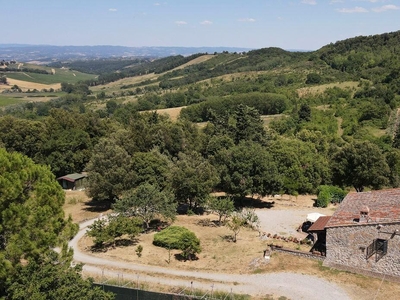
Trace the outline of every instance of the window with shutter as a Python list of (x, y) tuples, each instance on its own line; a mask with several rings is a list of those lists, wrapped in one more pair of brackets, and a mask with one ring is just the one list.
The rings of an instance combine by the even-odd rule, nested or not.
[(373, 255), (375, 254), (375, 260), (376, 262), (380, 260), (381, 258), (387, 254), (388, 244), (388, 240), (380, 239), (374, 239), (372, 243), (367, 247), (366, 259), (368, 259)]

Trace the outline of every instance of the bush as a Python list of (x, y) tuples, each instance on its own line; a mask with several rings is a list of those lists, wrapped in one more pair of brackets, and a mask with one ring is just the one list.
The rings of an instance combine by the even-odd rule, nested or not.
[(318, 197), (315, 203), (317, 207), (327, 207), (330, 201), (331, 196), (328, 190), (322, 190), (322, 191), (318, 193)]
[(347, 192), (340, 188), (335, 186), (323, 185), (322, 185), (317, 188), (318, 197), (315, 203), (317, 207), (327, 207), (330, 202), (333, 203), (339, 203), (343, 200), (347, 193)]
[(200, 241), (193, 232), (189, 231), (187, 228), (178, 226), (171, 226), (155, 234), (154, 237), (153, 244), (157, 246), (163, 247), (167, 249), (177, 249), (182, 251), (182, 256), (187, 259), (191, 259), (195, 254), (201, 252)]
[(311, 73), (307, 75), (306, 84), (316, 84), (320, 83), (322, 79), (320, 75), (316, 73)]

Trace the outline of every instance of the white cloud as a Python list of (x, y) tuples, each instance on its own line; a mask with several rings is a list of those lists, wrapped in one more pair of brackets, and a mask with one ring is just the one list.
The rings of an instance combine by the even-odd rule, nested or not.
[(202, 25), (209, 25), (213, 24), (213, 22), (208, 20), (205, 20), (199, 23)]
[(237, 20), (240, 22), (255, 22), (256, 20), (252, 18), (242, 18)]
[(302, 0), (301, 3), (311, 5), (316, 5), (317, 4), (316, 0)]
[(162, 4), (158, 3), (154, 3), (154, 6), (160, 6)]
[(337, 9), (338, 12), (343, 13), (367, 13), (368, 11), (368, 10), (362, 7), (355, 7), (353, 8), (347, 8)]
[(114, 12), (118, 10), (115, 8), (109, 8), (109, 11)]
[(382, 12), (390, 10), (399, 10), (400, 8), (399, 6), (393, 5), (385, 5), (380, 7), (374, 8), (372, 8), (372, 11), (377, 12)]
[(180, 25), (187, 25), (187, 22), (185, 21), (175, 21), (175, 24)]

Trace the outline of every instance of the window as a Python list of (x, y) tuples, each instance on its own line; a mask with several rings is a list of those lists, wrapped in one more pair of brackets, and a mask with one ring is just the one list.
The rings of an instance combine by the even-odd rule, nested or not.
[(376, 262), (380, 260), (383, 256), (387, 254), (388, 242), (388, 240), (380, 239), (374, 239), (374, 240), (367, 248), (367, 252), (366, 259), (368, 259), (373, 255), (375, 254), (375, 258)]

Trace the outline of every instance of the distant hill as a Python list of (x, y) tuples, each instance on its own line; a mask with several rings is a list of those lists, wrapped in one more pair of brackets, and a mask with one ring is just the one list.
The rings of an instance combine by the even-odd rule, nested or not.
[(27, 45), (5, 44), (0, 44), (0, 60), (15, 60), (21, 62), (35, 61), (44, 63), (48, 63), (52, 61), (57, 61), (107, 58), (114, 57), (152, 57), (157, 58), (178, 55), (188, 56), (197, 53), (212, 53), (216, 52), (220, 53), (224, 51), (233, 52), (242, 52), (252, 50), (249, 48), (222, 47), (136, 47), (114, 46), (105, 45), (95, 46), (63, 46), (41, 45)]

